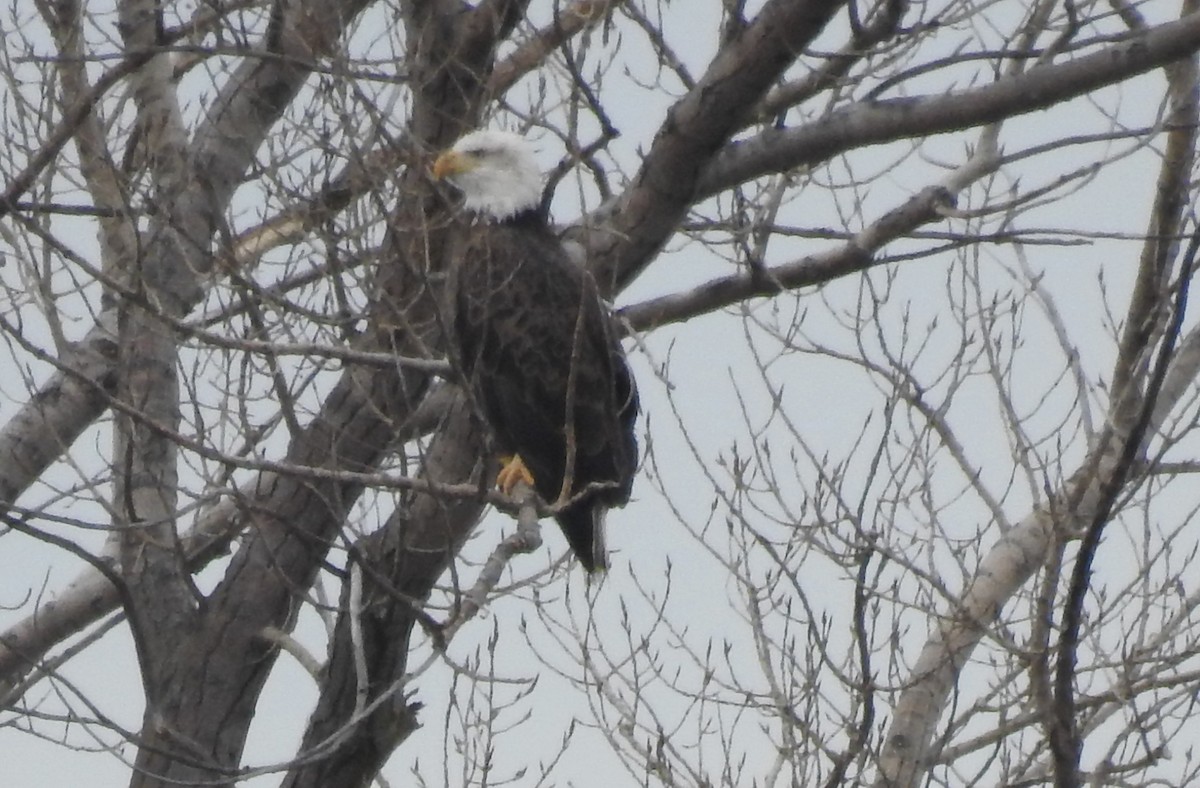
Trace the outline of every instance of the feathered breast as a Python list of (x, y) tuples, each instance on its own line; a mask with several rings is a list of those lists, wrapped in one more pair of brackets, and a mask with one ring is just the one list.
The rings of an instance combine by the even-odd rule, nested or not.
[(558, 240), (537, 216), (525, 214), (503, 223), (475, 223), (466, 229), (451, 272), (454, 345), (471, 389), (503, 452), (520, 454), (535, 477), (539, 495), (552, 504), (565, 491), (568, 498), (585, 491), (609, 507), (627, 502), (637, 459), (633, 425), (637, 410), (636, 390), (608, 316), (592, 278), (570, 260)]

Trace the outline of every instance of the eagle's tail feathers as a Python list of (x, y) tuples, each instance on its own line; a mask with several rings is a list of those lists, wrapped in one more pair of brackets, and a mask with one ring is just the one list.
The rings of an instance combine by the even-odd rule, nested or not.
[(590, 571), (606, 571), (609, 567), (606, 537), (606, 518), (609, 508), (596, 502), (591, 509), (593, 536), (592, 548), (593, 566)]
[(588, 573), (606, 570), (608, 566), (604, 526), (607, 507), (595, 500), (584, 500), (563, 509), (557, 513), (556, 518), (572, 550)]

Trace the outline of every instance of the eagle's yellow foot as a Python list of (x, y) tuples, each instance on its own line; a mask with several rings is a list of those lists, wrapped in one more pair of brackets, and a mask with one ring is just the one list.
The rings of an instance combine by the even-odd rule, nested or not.
[(511, 495), (517, 484), (523, 482), (532, 487), (534, 483), (534, 478), (521, 459), (519, 455), (500, 457), (501, 468), (497, 476), (496, 483), (498, 489), (506, 495)]

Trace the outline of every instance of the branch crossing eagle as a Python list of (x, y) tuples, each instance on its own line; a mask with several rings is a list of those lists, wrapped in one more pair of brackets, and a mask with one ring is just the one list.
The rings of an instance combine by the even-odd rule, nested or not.
[(555, 507), (555, 517), (575, 554), (588, 572), (608, 567), (603, 528), (607, 510), (628, 503), (638, 457), (634, 426), (638, 410), (636, 387), (609, 314), (591, 274), (571, 260), (540, 210), (543, 179), (529, 144), (519, 135), (484, 129), (466, 135), (435, 160), (434, 177), (451, 181), (461, 192), (467, 216), (455, 245), (447, 282), (451, 358), (459, 365), (500, 451), (502, 467), (496, 483), (508, 495), (521, 480), (531, 485), (543, 500)]

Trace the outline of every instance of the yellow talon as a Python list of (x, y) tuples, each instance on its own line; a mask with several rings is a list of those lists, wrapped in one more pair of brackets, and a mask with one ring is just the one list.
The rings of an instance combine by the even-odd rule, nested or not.
[(501, 468), (497, 476), (496, 483), (498, 489), (506, 495), (511, 495), (517, 484), (523, 482), (532, 487), (534, 483), (534, 478), (521, 459), (519, 455), (500, 457)]

